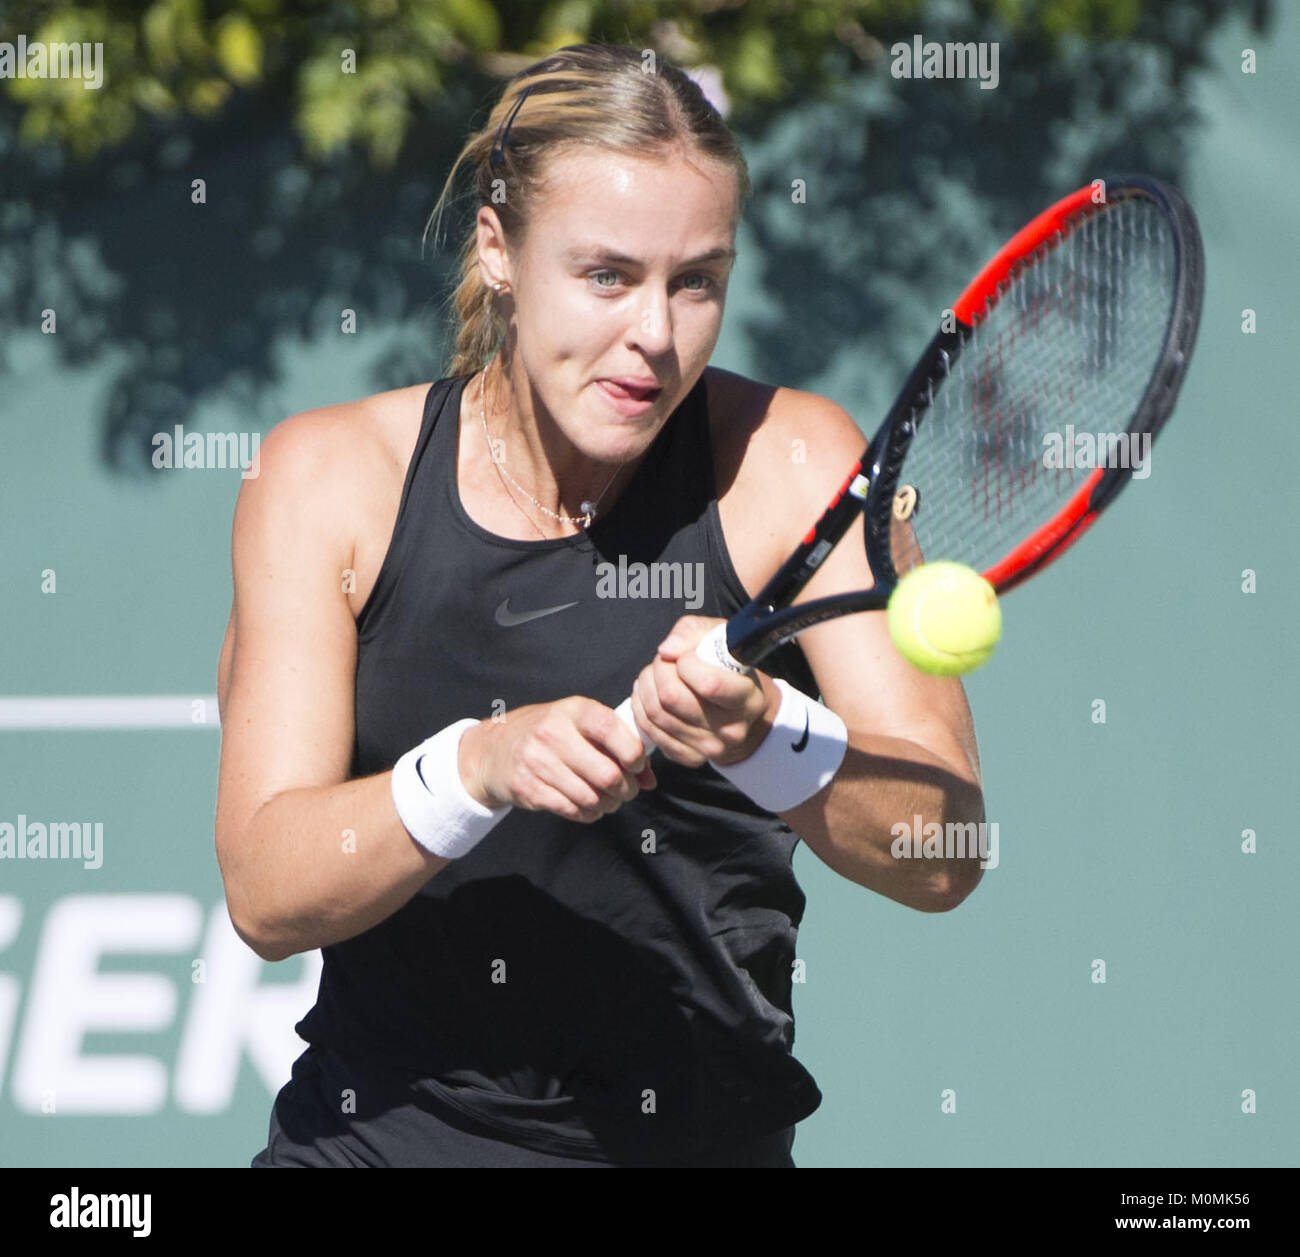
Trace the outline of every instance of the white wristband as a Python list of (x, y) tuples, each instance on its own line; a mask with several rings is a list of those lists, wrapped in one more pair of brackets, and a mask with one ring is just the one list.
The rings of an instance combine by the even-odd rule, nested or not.
[(460, 857), (474, 847), (511, 809), (509, 805), (491, 809), (483, 806), (469, 794), (461, 779), (458, 764), (459, 743), (466, 730), (480, 723), (476, 718), (466, 718), (447, 727), (403, 755), (391, 771), (391, 793), (399, 817), (413, 839), (432, 854), (448, 859)]
[(773, 813), (785, 811), (812, 797), (832, 780), (845, 755), (848, 740), (846, 726), (838, 715), (780, 678), (772, 678), (784, 696), (770, 730), (756, 751), (743, 761), (725, 766), (711, 762), (712, 767), (761, 807)]

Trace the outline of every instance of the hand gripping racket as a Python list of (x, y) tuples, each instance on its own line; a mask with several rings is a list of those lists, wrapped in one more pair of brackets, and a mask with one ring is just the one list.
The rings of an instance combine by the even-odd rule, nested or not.
[[(1148, 177), (1132, 177), (1083, 187), (1045, 210), (1008, 240), (953, 304), (861, 458), (795, 551), (751, 603), (700, 641), (696, 654), (714, 664), (746, 673), (779, 644), (830, 618), (885, 608), (901, 576), (924, 561), (944, 558), (976, 569), (1001, 595), (1049, 565), (1084, 533), (1137, 471), (1149, 475), (1149, 448), (1174, 406), (1194, 345), (1203, 293), (1203, 252), (1195, 217), (1177, 190)], [(872, 587), (790, 606), (861, 510)], [(629, 698), (616, 712), (636, 729)]]

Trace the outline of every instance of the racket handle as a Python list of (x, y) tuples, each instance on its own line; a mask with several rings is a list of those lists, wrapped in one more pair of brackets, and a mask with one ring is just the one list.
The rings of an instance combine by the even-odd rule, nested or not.
[(697, 645), (695, 653), (702, 660), (738, 673), (746, 675), (751, 674), (753, 669), (741, 663), (733, 657), (727, 647), (727, 625), (723, 623), (716, 626), (703, 637)]
[(637, 726), (632, 710), (631, 697), (623, 701), (615, 710), (617, 716), (635, 733), (639, 736), (644, 750), (649, 753), (656, 749), (653, 743)]
[[(726, 623), (714, 627), (698, 643), (695, 652), (696, 656), (705, 662), (743, 674), (750, 674), (753, 670), (734, 659), (727, 648), (726, 639)], [(656, 749), (654, 744), (637, 726), (629, 697), (615, 709), (616, 714), (640, 737), (644, 749), (648, 753)]]

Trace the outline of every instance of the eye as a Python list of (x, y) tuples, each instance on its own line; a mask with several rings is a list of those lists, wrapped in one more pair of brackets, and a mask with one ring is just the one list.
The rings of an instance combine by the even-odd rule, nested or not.
[(589, 273), (588, 279), (594, 283), (596, 289), (607, 290), (611, 290), (618, 285), (597, 282), (601, 276), (608, 276), (617, 281), (620, 278), (619, 273), (609, 269), (603, 269)]
[(701, 292), (707, 292), (711, 287), (715, 286), (712, 276), (704, 273), (693, 273), (685, 276), (685, 281), (695, 279), (704, 281), (704, 285), (692, 288), (688, 286), (688, 291)]

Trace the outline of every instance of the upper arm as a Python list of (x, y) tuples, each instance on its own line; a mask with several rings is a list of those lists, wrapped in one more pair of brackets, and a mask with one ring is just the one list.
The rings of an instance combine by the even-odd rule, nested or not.
[[(850, 729), (912, 740), (957, 765), (966, 764), (977, 779), (978, 758), (970, 712), (959, 678), (941, 678), (922, 673), (904, 659), (893, 644), (884, 614), (872, 612), (831, 619), (805, 631), (797, 638), (826, 705), (838, 714)], [(847, 412), (830, 400), (808, 393), (783, 389), (763, 426), (773, 425), (774, 450), (789, 451), (792, 440), (801, 440), (805, 460), (792, 468), (788, 455), (781, 458), (783, 516), (789, 522), (780, 557), (784, 560), (824, 509), (866, 447), (866, 439)], [(847, 533), (829, 554), (795, 602), (800, 602), (871, 587), (873, 583), (864, 548), (863, 521), (860, 512)]]
[(222, 733), (216, 824), (217, 855), (224, 871), (256, 811), (273, 796), (287, 789), (334, 784), (345, 780), (350, 767), (354, 733), (353, 695), (356, 655), (355, 625), (343, 585), (353, 552), (346, 511), (348, 443), (358, 439), (347, 406), (298, 414), (278, 425), (261, 444), (259, 474), (241, 483), (232, 532), (233, 604), (217, 671)]

